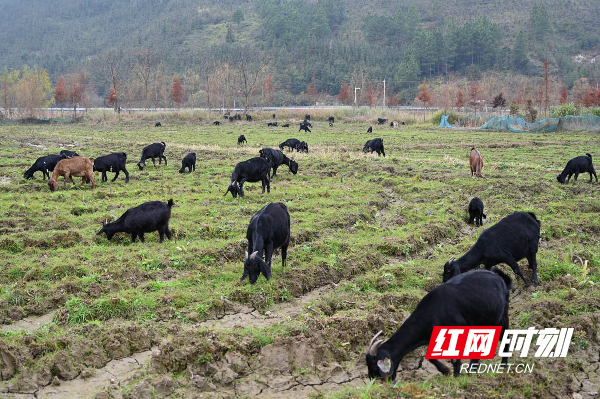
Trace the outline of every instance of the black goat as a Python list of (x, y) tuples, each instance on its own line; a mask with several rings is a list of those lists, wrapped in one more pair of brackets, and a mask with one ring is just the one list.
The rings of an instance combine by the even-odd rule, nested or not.
[(158, 231), (161, 244), (164, 240), (165, 235), (171, 240), (171, 233), (169, 230), (168, 225), (171, 215), (171, 208), (174, 203), (172, 199), (169, 199), (168, 203), (157, 201), (152, 201), (144, 203), (136, 207), (128, 209), (121, 217), (114, 222), (103, 225), (102, 229), (96, 234), (99, 235), (105, 233), (108, 240), (111, 240), (115, 233), (122, 232), (131, 234), (132, 242), (136, 242), (136, 236), (139, 236), (141, 242), (144, 242), (144, 233)]
[(164, 151), (167, 145), (163, 142), (158, 143), (154, 143), (143, 148), (141, 158), (137, 165), (141, 171), (146, 165), (145, 163), (146, 159), (151, 158), (154, 166), (156, 166), (155, 159), (157, 156), (159, 160), (159, 164), (161, 164), (163, 158), (165, 161), (165, 165), (167, 165), (167, 160), (164, 155)]
[(307, 132), (311, 132), (310, 128), (309, 130), (309, 125), (304, 122), (299, 125), (299, 131), (301, 131), (303, 130)]
[(155, 125), (155, 127), (161, 127), (162, 126), (161, 122), (156, 122)]
[(244, 142), (247, 143), (247, 140), (244, 135), (240, 135), (238, 138), (237, 143), (239, 145), (243, 144)]
[[(592, 175), (596, 178), (596, 182), (598, 182), (598, 179), (592, 163), (592, 158), (591, 154), (587, 153), (586, 155), (576, 157), (568, 161), (567, 165), (564, 169), (557, 177), (558, 182), (568, 184), (571, 177), (574, 173), (574, 181), (577, 181), (578, 175), (581, 173), (590, 173), (590, 182), (592, 182)], [(566, 176), (566, 182), (564, 181)]]
[(368, 129), (367, 128), (367, 133), (372, 133), (372, 128), (370, 125)]
[(382, 118), (378, 118), (377, 121), (378, 119), (378, 124), (384, 124), (387, 120), (388, 119)]
[(287, 124), (284, 124), (280, 127), (286, 127), (286, 128), (290, 126), (289, 123), (285, 123)]
[(278, 126), (278, 122), (270, 122), (266, 125), (269, 127), (271, 126), (276, 127)]
[(227, 120), (227, 119), (231, 118), (227, 115), (229, 114), (225, 114), (224, 116), (223, 114), (223, 118)]
[(289, 139), (288, 139), (284, 142), (280, 144), (279, 145), (280, 150), (284, 150), (282, 149), (287, 146), (289, 150), (294, 151), (292, 150), (297, 149), (298, 145), (301, 143), (300, 140), (293, 138)]
[(308, 146), (307, 142), (303, 141), (301, 141), (296, 147), (297, 152), (304, 152), (308, 153)]
[[(371, 340), (366, 356), (369, 378), (377, 378), (394, 380), (399, 363), (410, 351), (429, 344), (434, 326), (501, 326), (500, 343), (505, 331), (509, 326), (509, 292), (513, 281), (499, 269), (493, 267), (492, 271), (481, 270), (455, 277), (430, 291), (419, 303), (413, 312), (387, 341), (380, 340), (375, 342), (382, 330)], [(438, 371), (446, 375), (450, 373), (450, 369), (437, 359), (429, 359)], [(460, 375), (460, 360), (453, 360), (454, 375)], [(477, 364), (479, 360), (473, 359), (470, 364)], [(508, 358), (502, 358), (502, 363), (506, 364)]]
[(128, 183), (129, 179), (129, 174), (126, 168), (126, 163), (127, 155), (125, 152), (115, 153), (104, 156), (99, 157), (94, 159), (93, 171), (97, 171), (102, 173), (101, 182), (107, 182), (107, 172), (111, 171), (115, 173), (115, 175), (111, 182), (117, 181), (116, 180), (119, 175), (120, 171), (124, 172), (126, 178), (125, 182)]
[(276, 114), (272, 114), (272, 118), (275, 119), (276, 118)]
[(301, 124), (303, 124), (311, 128), (313, 127), (312, 123), (308, 120), (305, 119)]
[(333, 116), (329, 116), (328, 119), (329, 122), (331, 123), (335, 123), (335, 118)]
[(264, 195), (265, 187), (270, 194), (270, 171), (271, 165), (269, 161), (260, 157), (257, 157), (238, 163), (235, 167), (231, 177), (231, 182), (224, 196), (226, 196), (230, 191), (235, 199), (239, 194), (240, 198), (244, 196), (243, 185), (246, 182), (262, 182), (262, 192)]
[(215, 121), (212, 123), (216, 126), (218, 126), (222, 123), (219, 121)]
[(475, 221), (476, 226), (484, 225), (482, 219), (487, 217), (483, 212), (484, 210), (484, 205), (482, 200), (478, 197), (474, 197), (470, 202), (468, 208), (469, 215), (469, 219), (468, 223), (471, 224)]
[(233, 118), (235, 119), (233, 120), (240, 120), (241, 122), (242, 118), (241, 114), (235, 114)]
[(307, 120), (310, 120), (311, 118), (310, 114), (305, 114), (305, 119), (304, 117), (305, 121)]
[[(261, 272), (268, 281), (271, 277), (271, 265), (272, 255), (275, 249), (281, 248), (282, 262), (282, 268), (285, 267), (285, 263), (287, 255), (287, 250), (290, 239), (290, 216), (286, 206), (280, 203), (270, 203), (263, 207), (256, 215), (252, 217), (247, 230), (248, 249), (244, 263), (244, 271), (240, 281), (242, 281), (248, 276), (251, 284), (255, 283)], [(263, 250), (265, 257), (263, 261)]]
[(249, 122), (253, 121), (252, 120), (252, 119), (251, 115), (247, 114), (244, 116), (246, 116), (246, 120)]
[(49, 155), (38, 158), (34, 163), (28, 170), (24, 172), (24, 179), (32, 179), (35, 172), (42, 171), (44, 179), (50, 179), (50, 174), (49, 172), (53, 171), (57, 163), (61, 160), (67, 158), (61, 155), (56, 155), (52, 154), (54, 155)]
[(443, 278), (444, 282), (457, 275), (478, 267), (482, 264), (488, 270), (493, 266), (503, 263), (509, 265), (516, 274), (522, 278), (526, 285), (531, 285), (521, 271), (517, 262), (523, 258), (527, 258), (529, 267), (533, 272), (533, 283), (538, 285), (536, 254), (538, 250), (541, 223), (532, 212), (514, 212), (501, 220), (490, 228), (483, 230), (477, 241), (466, 254), (455, 261), (453, 257), (444, 265)]
[(276, 172), (278, 167), (283, 164), (288, 165), (289, 169), (293, 174), (297, 174), (298, 170), (298, 165), (295, 161), (291, 160), (284, 155), (281, 151), (269, 148), (264, 148), (259, 151), (260, 157), (267, 159), (271, 164), (273, 171), (272, 177), (276, 177)]
[(182, 160), (182, 166), (179, 170), (179, 173), (185, 173), (185, 169), (188, 168), (188, 173), (190, 173), (195, 170), (196, 160), (196, 153), (188, 153)]
[(370, 152), (370, 153), (377, 152), (377, 153), (379, 157), (382, 153), (385, 158), (384, 144), (383, 146), (383, 139), (379, 138), (375, 138), (375, 139), (367, 141), (364, 146), (363, 148), (363, 152), (365, 153)]
[(65, 158), (73, 158), (71, 157), (79, 156), (79, 154), (74, 151), (66, 150), (61, 150), (59, 154)]

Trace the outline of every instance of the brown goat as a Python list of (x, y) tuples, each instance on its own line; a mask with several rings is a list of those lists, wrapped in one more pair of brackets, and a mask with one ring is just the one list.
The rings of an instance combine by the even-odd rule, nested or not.
[(483, 160), (481, 155), (478, 150), (477, 151), (474, 147), (471, 149), (470, 156), (470, 162), (471, 176), (475, 176), (483, 178), (484, 177), (481, 172), (483, 167)]
[(53, 172), (51, 177), (48, 181), (48, 184), (51, 191), (54, 191), (58, 189), (58, 185), (57, 180), (59, 176), (64, 176), (64, 187), (66, 187), (66, 181), (69, 180), (75, 184), (72, 177), (82, 177), (82, 185), (85, 185), (87, 179), (90, 179), (92, 184), (92, 189), (96, 188), (95, 180), (93, 174), (93, 159), (78, 156), (71, 158), (62, 160), (58, 162)]

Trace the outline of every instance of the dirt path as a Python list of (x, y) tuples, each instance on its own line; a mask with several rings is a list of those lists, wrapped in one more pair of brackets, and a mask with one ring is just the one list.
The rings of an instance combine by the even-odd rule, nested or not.
[(0, 326), (0, 332), (16, 332), (20, 330), (24, 330), (28, 332), (32, 332), (37, 330), (43, 326), (52, 322), (57, 311), (53, 311), (43, 316), (33, 316), (29, 317), (19, 320), (12, 324)]

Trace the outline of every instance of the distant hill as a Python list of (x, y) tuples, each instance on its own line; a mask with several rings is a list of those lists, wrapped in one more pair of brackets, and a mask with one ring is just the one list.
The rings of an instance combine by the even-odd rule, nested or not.
[(271, 57), (273, 77), (279, 88), (294, 94), (303, 92), (312, 78), (316, 79), (320, 91), (337, 95), (342, 82), (349, 81), (358, 69), (374, 79), (386, 78), (391, 89), (403, 90), (425, 77), (432, 78), (450, 73), (469, 75), (491, 70), (500, 72), (540, 75), (542, 62), (548, 58), (554, 71), (569, 85), (582, 76), (600, 81), (599, 63), (575, 62), (575, 57), (580, 54), (587, 60), (600, 53), (600, 0), (504, 0), (421, 0), (417, 2), (384, 0), (359, 1), (351, 0), (246, 0), (126, 0), (117, 2), (110, 0), (0, 0), (0, 15), (4, 16), (0, 29), (0, 70), (28, 65), (47, 68), (54, 83), (59, 75), (83, 68), (91, 68), (98, 56), (114, 47), (130, 54), (141, 49), (153, 49), (173, 72), (181, 74), (203, 59), (214, 57), (230, 46), (244, 46), (260, 50)]

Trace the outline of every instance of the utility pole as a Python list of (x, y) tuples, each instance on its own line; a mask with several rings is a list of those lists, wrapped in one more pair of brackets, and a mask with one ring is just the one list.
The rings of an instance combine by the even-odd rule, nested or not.
[(386, 103), (386, 93), (385, 78), (383, 81), (383, 106), (385, 109)]
[(356, 102), (357, 98), (356, 91), (361, 89), (359, 87), (355, 87), (354, 92), (354, 103), (356, 107)]

